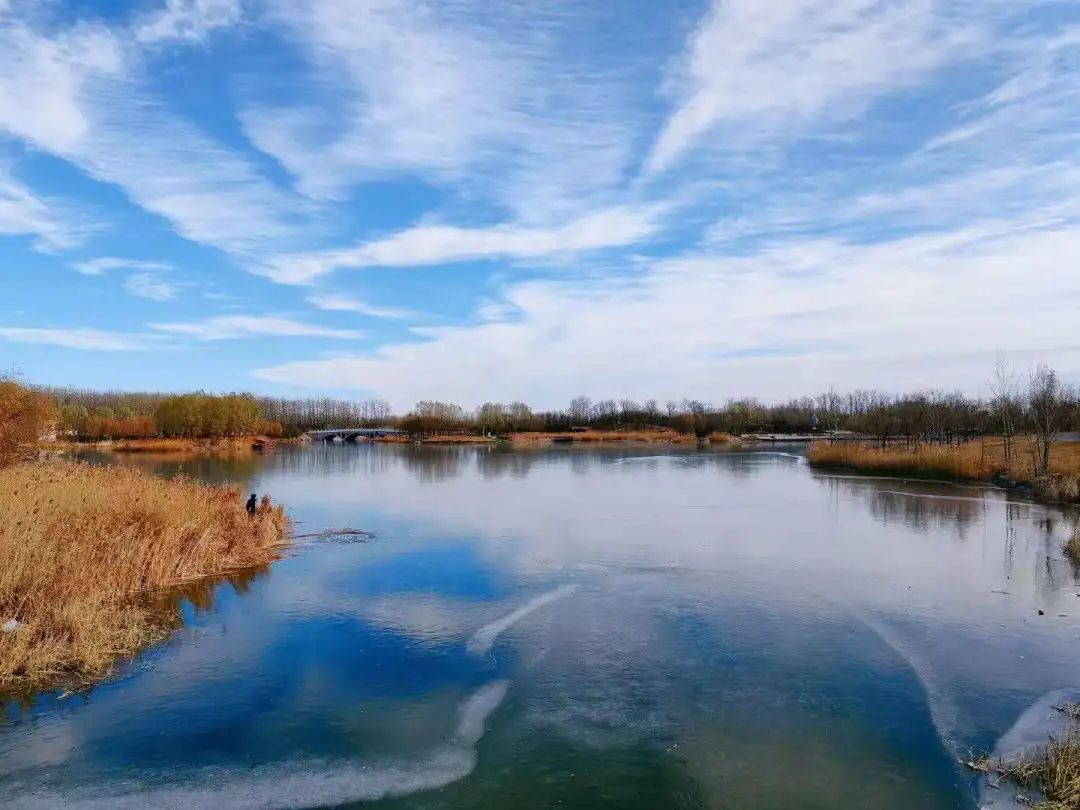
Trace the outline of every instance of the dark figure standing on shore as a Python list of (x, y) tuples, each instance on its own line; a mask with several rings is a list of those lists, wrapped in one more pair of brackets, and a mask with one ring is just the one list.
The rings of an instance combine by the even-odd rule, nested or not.
[(257, 495), (253, 493), (247, 501), (246, 504), (246, 509), (249, 515), (255, 515), (257, 508)]

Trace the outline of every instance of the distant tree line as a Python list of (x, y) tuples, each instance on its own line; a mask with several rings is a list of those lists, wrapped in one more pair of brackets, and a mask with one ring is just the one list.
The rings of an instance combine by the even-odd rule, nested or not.
[(1075, 391), (1062, 384), (1054, 370), (1039, 366), (1025, 380), (999, 372), (990, 398), (976, 398), (957, 393), (933, 391), (896, 395), (869, 389), (840, 394), (834, 391), (771, 405), (752, 398), (732, 399), (718, 405), (694, 400), (668, 401), (662, 406), (655, 400), (640, 402), (631, 399), (594, 401), (584, 396), (573, 398), (566, 409), (535, 412), (523, 403), (485, 403), (471, 413), (452, 403), (422, 400), (397, 423), (411, 435), (471, 432), (496, 435), (522, 431), (564, 432), (580, 429), (634, 430), (659, 427), (706, 436), (718, 431), (732, 434), (763, 433), (820, 435), (845, 431), (869, 436), (882, 444), (898, 441), (914, 446), (921, 443), (958, 444), (978, 435), (1002, 435), (1010, 452), (1013, 438), (1021, 433), (1036, 436), (1042, 459), (1049, 459), (1049, 446), (1061, 430), (1080, 430), (1080, 402)]
[(251, 394), (212, 395), (201, 392), (179, 395), (170, 395), (86, 392), (69, 389), (46, 389), (39, 393), (51, 397), (56, 406), (57, 429), (60, 433), (80, 439), (138, 439), (156, 437), (185, 438), (213, 438), (234, 437), (259, 433), (279, 436), (283, 434), (281, 426), (262, 418), (258, 401)]
[(258, 433), (293, 436), (319, 428), (395, 426), (414, 436), (454, 433), (497, 435), (526, 431), (561, 432), (583, 429), (630, 430), (664, 428), (704, 437), (718, 431), (737, 435), (751, 433), (818, 434), (850, 430), (881, 442), (958, 444), (975, 436), (991, 434), (1004, 437), (1007, 455), (1013, 451), (1013, 438), (1022, 434), (1036, 437), (1041, 459), (1049, 459), (1049, 447), (1061, 430), (1080, 430), (1080, 404), (1076, 391), (1063, 384), (1054, 370), (1041, 366), (1033, 370), (1024, 378), (999, 365), (988, 398), (979, 398), (951, 392), (929, 391), (896, 395), (875, 390), (835, 391), (769, 404), (752, 398), (730, 399), (719, 405), (688, 399), (660, 403), (656, 400), (608, 399), (595, 401), (583, 396), (573, 398), (565, 409), (534, 411), (523, 402), (487, 402), (470, 412), (456, 404), (431, 400), (421, 401), (403, 416), (394, 415), (388, 402), (376, 399), (357, 402), (330, 398), (286, 399), (237, 394), (217, 396), (200, 392), (186, 395), (92, 391), (58, 388), (36, 389), (56, 402), (59, 430), (87, 438), (134, 438), (146, 436), (218, 437)]
[(153, 418), (160, 435), (171, 437), (200, 438), (216, 438), (249, 435), (258, 432), (261, 425), (259, 404), (253, 396), (245, 394), (233, 394), (222, 396), (196, 393), (165, 398), (158, 406)]
[(385, 426), (393, 421), (393, 412), (388, 402), (378, 399), (354, 401), (326, 398), (292, 399), (262, 397), (257, 399), (262, 418), (281, 424), (286, 436), (296, 436), (308, 430), (341, 427), (349, 428)]
[(389, 404), (381, 399), (358, 402), (326, 398), (296, 399), (257, 397), (250, 394), (213, 395), (202, 392), (181, 395), (149, 392), (102, 391), (56, 387), (36, 387), (36, 391), (49, 397), (57, 406), (58, 430), (85, 439), (125, 439), (155, 437), (226, 437), (255, 433), (277, 437), (297, 436), (308, 430), (326, 427), (367, 427), (394, 423), (394, 418)]

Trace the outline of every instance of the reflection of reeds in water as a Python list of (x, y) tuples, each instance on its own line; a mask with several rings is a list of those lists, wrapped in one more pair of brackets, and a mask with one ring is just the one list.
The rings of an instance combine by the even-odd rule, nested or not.
[(983, 512), (983, 504), (973, 500), (930, 497), (911, 494), (873, 490), (868, 494), (871, 512), (882, 521), (900, 520), (905, 524), (925, 533), (936, 527), (954, 527), (961, 531), (977, 520)]
[(904, 524), (924, 533), (934, 528), (955, 528), (959, 533), (980, 519), (985, 509), (985, 504), (981, 499), (931, 492), (886, 490), (882, 488), (886, 484), (871, 478), (857, 478), (850, 480), (825, 476), (821, 478), (830, 489), (847, 491), (864, 499), (871, 514), (878, 520), (884, 523), (896, 522)]
[[(629, 442), (675, 444), (697, 444), (697, 437), (692, 433), (679, 433), (673, 429), (615, 430), (592, 429), (579, 431), (558, 433), (534, 432), (522, 432), (510, 434), (511, 442), (525, 444), (532, 443), (548, 444), (558, 440), (570, 440), (574, 442)], [(733, 440), (729, 434), (715, 433), (710, 438), (717, 442), (728, 442)]]
[[(107, 675), (115, 661), (167, 636), (177, 625), (177, 598), (187, 596), (197, 606), (208, 598), (201, 589), (172, 590), (210, 577), (269, 564), (283, 544), (288, 523), (282, 509), (264, 505), (253, 518), (247, 514), (239, 491), (176, 478), (166, 480), (126, 467), (95, 467), (84, 463), (24, 464), (0, 471), (0, 622), (16, 620), (16, 630), (0, 634), (0, 690), (36, 688), (67, 679), (89, 681)], [(237, 581), (244, 588), (249, 580), (241, 576)]]
[(210, 577), (182, 584), (159, 592), (156, 602), (163, 612), (171, 616), (178, 616), (180, 603), (186, 600), (198, 612), (207, 612), (213, 610), (215, 596), (221, 584), (228, 583), (239, 596), (248, 592), (256, 581), (270, 572), (269, 564), (262, 564), (254, 567), (237, 571), (218, 577)]

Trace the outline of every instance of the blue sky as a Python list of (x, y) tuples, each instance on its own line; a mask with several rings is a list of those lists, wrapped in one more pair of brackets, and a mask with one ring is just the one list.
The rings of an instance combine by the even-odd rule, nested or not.
[(1052, 0), (705, 0), (538, 3), (513, 0), (180, 0), (114, 1), (0, 0), (0, 365), (34, 382), (103, 388), (251, 390), (272, 395), (383, 396), (401, 410), (426, 397), (472, 406), (491, 399), (560, 407), (572, 396), (723, 399), (746, 394), (772, 399), (838, 387), (984, 389), (1002, 352), (1018, 368), (1045, 361), (1080, 383), (1080, 2)]

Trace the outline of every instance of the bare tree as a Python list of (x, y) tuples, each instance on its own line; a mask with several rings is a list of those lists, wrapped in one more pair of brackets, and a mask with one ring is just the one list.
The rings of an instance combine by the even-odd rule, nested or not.
[(580, 425), (586, 424), (591, 420), (593, 407), (591, 399), (583, 396), (572, 398), (568, 413), (571, 420)]
[(994, 416), (1000, 427), (1002, 435), (1004, 452), (1004, 461), (1006, 468), (1011, 467), (1013, 461), (1015, 438), (1019, 423), (1022, 417), (1022, 406), (1020, 400), (1019, 383), (1015, 374), (1004, 357), (999, 357), (996, 363), (994, 380), (992, 384)]
[(1036, 443), (1035, 474), (1043, 475), (1049, 472), (1051, 451), (1066, 415), (1067, 405), (1065, 393), (1055, 371), (1045, 365), (1038, 365), (1030, 374), (1027, 395), (1028, 415), (1034, 430)]

